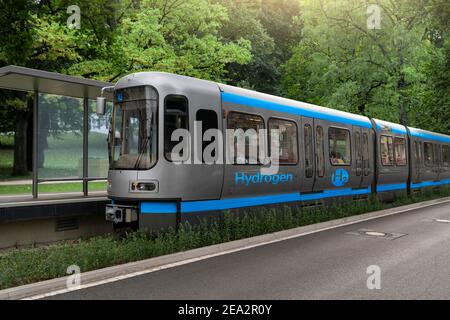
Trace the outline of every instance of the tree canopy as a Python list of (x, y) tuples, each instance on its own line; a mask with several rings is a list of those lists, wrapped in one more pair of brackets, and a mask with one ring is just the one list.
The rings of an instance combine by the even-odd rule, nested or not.
[[(75, 1), (63, 0), (5, 0), (0, 3), (0, 65), (14, 64), (112, 82), (129, 73), (148, 70), (164, 71), (218, 81), (321, 105), (450, 134), (449, 91), (450, 40), (449, 35), (450, 6), (447, 0), (375, 0), (369, 3), (365, 0), (125, 0), (102, 0), (78, 1), (81, 17), (79, 29), (67, 27), (67, 21), (70, 15), (66, 9)], [(24, 97), (3, 95), (1, 116), (4, 128), (15, 123), (14, 110), (27, 111), (27, 104), (19, 106)], [(370, 27), (374, 13), (374, 4), (379, 10), (380, 26)]]

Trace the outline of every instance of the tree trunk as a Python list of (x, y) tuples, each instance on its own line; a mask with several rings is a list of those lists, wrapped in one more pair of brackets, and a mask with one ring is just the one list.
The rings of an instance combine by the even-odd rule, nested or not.
[(50, 126), (50, 118), (48, 110), (44, 108), (39, 113), (39, 126), (38, 139), (37, 162), (37, 168), (44, 168), (45, 158), (45, 150), (48, 149), (48, 140), (47, 142)]
[(406, 102), (406, 98), (404, 92), (405, 86), (406, 88), (406, 83), (404, 79), (404, 75), (402, 74), (397, 84), (397, 88), (399, 93), (399, 116), (400, 124), (407, 126), (408, 124), (408, 118)]
[(15, 121), (14, 152), (13, 170), (12, 175), (15, 176), (23, 176), (28, 174), (28, 172), (32, 170), (32, 149), (33, 145), (32, 143), (33, 135), (32, 131), (33, 107), (33, 99), (30, 97), (25, 97), (26, 101), (27, 107), (24, 111), (17, 110)]
[(13, 169), (12, 176), (22, 176), (27, 174), (27, 137), (28, 119), (27, 114), (19, 113), (16, 119), (15, 133), (14, 140), (14, 158)]
[(29, 111), (28, 116), (27, 137), (27, 170), (32, 172), (33, 168), (33, 126), (34, 128), (33, 119), (33, 113)]

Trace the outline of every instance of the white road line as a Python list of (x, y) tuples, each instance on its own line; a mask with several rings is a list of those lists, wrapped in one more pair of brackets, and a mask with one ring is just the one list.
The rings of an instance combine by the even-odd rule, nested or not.
[[(37, 295), (22, 299), (23, 300), (36, 300), (80, 290), (88, 288), (111, 283), (151, 273), (162, 270), (176, 267), (216, 257), (250, 249), (253, 248), (270, 244), (284, 241), (308, 235), (338, 228), (354, 224), (372, 220), (406, 212), (425, 208), (436, 205), (448, 203), (450, 200), (429, 204), (419, 207), (405, 209), (388, 213), (382, 215), (365, 218), (358, 220), (344, 223), (337, 225), (301, 233), (280, 238), (251, 245), (241, 247), (195, 258), (185, 260), (178, 262), (155, 267), (140, 271), (118, 276), (103, 280), (90, 283), (69, 289), (62, 289), (43, 294)], [(82, 273), (81, 275), (81, 281), (82, 279)]]

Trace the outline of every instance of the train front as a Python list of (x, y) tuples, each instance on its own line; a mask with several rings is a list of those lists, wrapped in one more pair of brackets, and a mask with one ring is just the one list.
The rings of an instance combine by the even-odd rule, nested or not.
[[(221, 165), (208, 165), (203, 159), (190, 165), (189, 159), (196, 159), (194, 155), (196, 150), (202, 152), (206, 146), (199, 142), (199, 148), (183, 148), (179, 151), (175, 146), (192, 144), (195, 137), (203, 137), (203, 133), (214, 128), (216, 133), (221, 130), (220, 116), (221, 104), (220, 90), (215, 83), (171, 74), (155, 72), (142, 72), (122, 77), (115, 86), (102, 89), (113, 93), (114, 101), (108, 137), (109, 151), (108, 196), (112, 203), (106, 207), (106, 220), (114, 222), (116, 227), (128, 227), (154, 229), (173, 227), (180, 221), (180, 202), (215, 199), (220, 198), (223, 178), (223, 169)], [(97, 100), (97, 113), (105, 114), (106, 99), (100, 96)], [(189, 135), (189, 128), (196, 128), (196, 123), (201, 123), (199, 134)], [(180, 138), (172, 138), (178, 132), (184, 132)], [(180, 164), (177, 158), (187, 159)]]
[[(139, 200), (144, 199), (158, 192), (159, 179), (152, 179), (148, 172), (157, 164), (157, 145), (158, 129), (157, 125), (158, 107), (158, 92), (153, 86), (127, 81), (125, 87), (120, 80), (115, 87), (104, 88), (113, 92), (114, 100), (108, 137), (109, 155), (108, 195), (112, 203), (106, 207), (106, 219), (115, 223), (116, 226), (137, 226), (139, 210)], [(104, 113), (105, 107), (105, 100), (101, 98), (97, 100), (97, 113)]]

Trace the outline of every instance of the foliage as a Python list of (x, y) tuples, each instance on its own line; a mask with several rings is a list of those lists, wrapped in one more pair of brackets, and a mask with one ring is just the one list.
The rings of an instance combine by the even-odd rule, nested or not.
[[(80, 2), (81, 16), (81, 30), (67, 28), (67, 7), (73, 3), (69, 0), (34, 1), (30, 0), (5, 0), (0, 3), (0, 65), (12, 64), (109, 81), (114, 81), (128, 73), (149, 70), (165, 71), (219, 81), (343, 110), (449, 133), (449, 27), (450, 7), (446, 0), (403, 0), (399, 1), (379, 0), (375, 2), (381, 9), (381, 29), (367, 29), (367, 2), (363, 0), (332, 1), (328, 0), (140, 0), (97, 0)], [(25, 107), (24, 97), (7, 97), (13, 101), (0, 102), (8, 108), (0, 108), (0, 130), (14, 130), (15, 117), (14, 110)]]
[(120, 18), (115, 29), (111, 30), (111, 36), (108, 40), (103, 42), (94, 59), (87, 59), (71, 66), (67, 71), (71, 74), (86, 76), (109, 81), (113, 81), (126, 74), (139, 71), (153, 70), (169, 72), (208, 79), (221, 80), (226, 72), (225, 66), (230, 63), (244, 64), (251, 60), (250, 42), (240, 38), (233, 41), (224, 41), (219, 36), (219, 29), (229, 18), (224, 7), (207, 0), (156, 0), (151, 1), (142, 1), (135, 9), (131, 5), (125, 6), (120, 14)]
[(221, 29), (222, 36), (226, 39), (235, 40), (241, 37), (251, 42), (253, 58), (248, 64), (240, 64), (233, 63), (228, 66), (228, 83), (271, 94), (281, 94), (281, 79), (282, 71), (280, 66), (288, 60), (292, 53), (292, 48), (301, 38), (301, 26), (295, 18), (299, 11), (298, 0), (275, 0), (257, 1), (235, 0), (218, 0), (217, 2), (224, 5), (232, 18)]
[[(363, 0), (327, 1), (322, 0), (312, 1), (301, 1), (301, 14), (299, 18), (304, 22), (303, 38), (297, 46), (292, 57), (284, 66), (283, 88), (289, 97), (351, 112), (401, 123), (422, 126), (422, 128), (448, 133), (448, 121), (442, 121), (438, 113), (443, 111), (448, 116), (448, 90), (449, 86), (448, 71), (448, 50), (437, 48), (433, 36), (436, 32), (440, 33), (439, 40), (448, 35), (448, 29), (444, 23), (436, 24), (440, 29), (436, 31), (435, 14), (437, 5), (449, 12), (449, 6), (443, 6), (443, 1), (412, 1), (408, 0), (396, 1), (380, 0), (375, 3), (381, 8), (381, 22), (380, 29), (368, 29), (367, 2)], [(425, 109), (430, 117), (424, 116)], [(445, 94), (440, 96), (437, 91)]]

